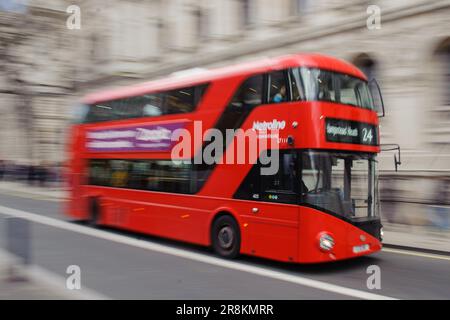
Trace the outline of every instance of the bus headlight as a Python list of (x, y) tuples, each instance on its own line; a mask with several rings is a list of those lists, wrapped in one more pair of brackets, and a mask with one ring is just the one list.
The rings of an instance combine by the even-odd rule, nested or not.
[(322, 233), (319, 237), (319, 246), (321, 250), (328, 252), (330, 251), (334, 248), (335, 242), (333, 238), (330, 234), (326, 233)]

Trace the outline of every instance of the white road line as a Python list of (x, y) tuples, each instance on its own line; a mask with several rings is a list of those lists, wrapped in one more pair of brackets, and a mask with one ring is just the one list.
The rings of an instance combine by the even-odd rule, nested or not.
[(435, 254), (431, 254), (414, 251), (405, 250), (399, 249), (383, 248), (382, 251), (384, 252), (400, 254), (407, 255), (429, 258), (450, 261), (450, 256), (447, 256)]
[(8, 253), (0, 250), (0, 258), (4, 266), (11, 266), (18, 270), (19, 274), (24, 275), (33, 282), (39, 285), (49, 289), (59, 295), (63, 299), (88, 300), (109, 300), (110, 298), (93, 290), (83, 286), (78, 290), (69, 290), (66, 286), (66, 278), (37, 266), (24, 266), (18, 261), (16, 257)]
[(40, 267), (36, 266), (32, 266), (27, 270), (27, 274), (30, 275), (35, 282), (41, 282), (46, 286), (50, 286), (55, 291), (60, 293), (61, 295), (70, 299), (81, 300), (109, 300), (112, 299), (108, 297), (82, 285), (80, 290), (70, 290), (66, 288), (66, 279), (63, 277), (48, 271)]
[(330, 292), (355, 298), (373, 300), (397, 300), (394, 298), (340, 286), (302, 277), (265, 269), (260, 267), (247, 265), (242, 263), (226, 260), (184, 250), (170, 247), (147, 241), (132, 238), (84, 226), (74, 224), (64, 221), (16, 209), (0, 206), (0, 213), (11, 216), (18, 217), (37, 223), (46, 225), (90, 236), (119, 243), (152, 251), (163, 253), (220, 267), (254, 274), (265, 277), (288, 282), (300, 285)]

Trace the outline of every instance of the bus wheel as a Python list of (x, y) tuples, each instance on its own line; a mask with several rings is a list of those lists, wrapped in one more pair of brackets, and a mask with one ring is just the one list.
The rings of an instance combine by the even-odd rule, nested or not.
[(239, 255), (241, 241), (239, 227), (235, 219), (227, 215), (223, 215), (225, 216), (221, 216), (214, 221), (211, 234), (212, 239), (212, 244), (214, 251), (218, 254), (223, 257), (232, 259)]
[(89, 211), (88, 224), (92, 226), (97, 226), (99, 222), (100, 214), (100, 207), (99, 202), (97, 198), (91, 198), (89, 201)]

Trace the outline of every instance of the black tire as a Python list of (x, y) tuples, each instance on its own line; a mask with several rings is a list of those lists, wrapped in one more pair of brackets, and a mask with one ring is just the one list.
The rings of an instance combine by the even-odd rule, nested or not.
[(213, 223), (211, 231), (211, 241), (213, 249), (217, 254), (225, 258), (231, 259), (235, 258), (239, 255), (240, 249), (241, 240), (240, 231), (238, 224), (234, 218), (228, 215), (224, 215), (216, 219)]
[(100, 207), (99, 202), (97, 198), (91, 198), (89, 201), (89, 213), (88, 224), (92, 226), (98, 226), (100, 215)]

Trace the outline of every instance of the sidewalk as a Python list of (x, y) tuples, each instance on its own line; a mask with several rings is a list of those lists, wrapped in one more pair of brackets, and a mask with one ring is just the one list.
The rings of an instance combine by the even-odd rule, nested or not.
[(68, 195), (67, 191), (59, 187), (48, 187), (34, 186), (26, 184), (22, 182), (8, 181), (0, 181), (0, 193), (6, 194), (26, 197), (31, 198), (36, 198), (44, 200), (62, 201), (68, 198)]
[[(403, 224), (396, 224), (388, 223), (383, 221), (384, 228), (384, 235), (383, 240), (384, 244), (423, 249), (441, 251), (450, 253), (450, 231), (439, 231), (433, 227)], [(30, 186), (20, 182), (0, 181), (0, 193), (14, 195), (36, 199), (56, 201), (62, 201), (68, 198), (68, 192), (60, 188), (48, 187)]]
[(383, 225), (384, 235), (383, 240), (383, 244), (414, 248), (440, 251), (450, 253), (450, 231), (439, 231), (435, 228), (423, 226), (419, 226), (396, 224), (391, 224), (384, 222)]
[[(20, 266), (17, 262), (14, 257), (5, 252), (0, 249), (0, 300), (67, 300), (71, 299), (80, 300), (105, 299), (107, 298), (86, 289), (76, 290), (69, 290), (65, 287), (66, 281), (64, 278), (57, 276), (35, 266), (27, 267)], [(15, 275), (19, 275), (24, 279), (20, 280), (15, 280), (10, 277), (10, 268), (13, 267)]]

